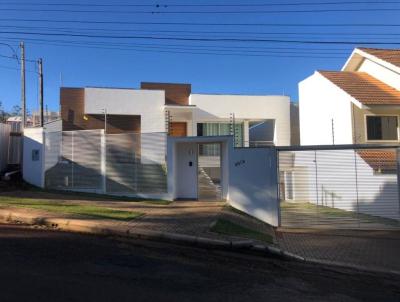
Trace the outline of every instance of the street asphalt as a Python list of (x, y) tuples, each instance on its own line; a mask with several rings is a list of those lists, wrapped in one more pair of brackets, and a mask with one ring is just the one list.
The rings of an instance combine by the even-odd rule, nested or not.
[(229, 252), (203, 249), (156, 242), (110, 238), (77, 234), (11, 225), (0, 225), (0, 301), (172, 301), (400, 301), (400, 276), (361, 272), (352, 270), (256, 256), (243, 255)]

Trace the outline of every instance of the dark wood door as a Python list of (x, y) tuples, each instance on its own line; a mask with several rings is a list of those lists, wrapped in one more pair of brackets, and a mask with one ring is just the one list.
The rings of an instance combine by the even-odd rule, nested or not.
[(176, 136), (174, 137), (183, 136), (187, 136), (187, 123), (185, 122), (171, 122), (170, 127), (170, 136)]

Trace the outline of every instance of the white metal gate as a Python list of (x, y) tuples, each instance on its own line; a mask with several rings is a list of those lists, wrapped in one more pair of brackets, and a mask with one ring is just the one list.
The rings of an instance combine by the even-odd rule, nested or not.
[(282, 227), (295, 228), (326, 227), (352, 229), (356, 228), (371, 229), (383, 229), (400, 228), (400, 218), (398, 170), (398, 156), (399, 148), (395, 146), (351, 146), (286, 147), (278, 148), (280, 199), (280, 223)]

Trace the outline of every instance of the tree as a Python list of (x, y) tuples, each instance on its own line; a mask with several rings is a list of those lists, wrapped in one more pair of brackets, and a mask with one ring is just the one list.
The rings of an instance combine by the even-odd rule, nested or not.
[(21, 107), (18, 105), (14, 105), (12, 108), (11, 114), (14, 116), (18, 116), (21, 115), (21, 111), (22, 111)]
[(1, 101), (0, 102), (0, 122), (4, 123), (6, 122), (8, 117), (9, 117), (9, 113), (5, 111), (3, 105)]

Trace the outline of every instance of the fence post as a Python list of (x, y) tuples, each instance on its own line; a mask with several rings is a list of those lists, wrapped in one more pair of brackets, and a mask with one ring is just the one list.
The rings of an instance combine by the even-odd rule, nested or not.
[(316, 189), (317, 207), (317, 220), (319, 220), (319, 197), (318, 180), (318, 174), (317, 157), (317, 150), (314, 150), (314, 154), (315, 172), (315, 185)]
[(281, 194), (280, 175), (280, 165), (279, 161), (280, 155), (279, 151), (277, 150), (275, 146), (272, 148), (274, 149), (276, 166), (276, 175), (277, 187), (276, 185), (277, 193), (278, 213), (278, 227), (280, 227), (282, 226), (281, 207), (281, 202), (282, 198)]
[(360, 228), (359, 210), (359, 195), (358, 180), (358, 176), (357, 159), (357, 152), (358, 151), (354, 150), (354, 157), (355, 173), (356, 191), (356, 196), (357, 214), (356, 212), (357, 216), (358, 227)]
[(74, 187), (74, 131), (72, 131), (71, 134), (71, 164), (71, 184), (72, 190)]
[(399, 204), (398, 207), (398, 213), (400, 216), (400, 148), (396, 148), (396, 158), (397, 176), (397, 191)]
[(100, 159), (101, 163), (101, 190), (104, 195), (106, 192), (106, 137), (105, 130), (101, 129), (103, 130), (100, 130), (100, 143), (101, 155)]

